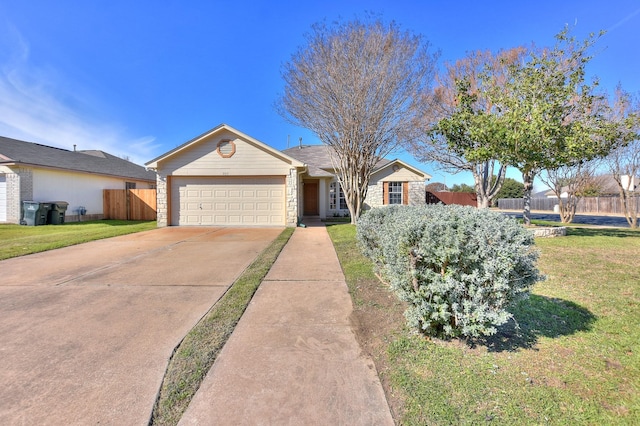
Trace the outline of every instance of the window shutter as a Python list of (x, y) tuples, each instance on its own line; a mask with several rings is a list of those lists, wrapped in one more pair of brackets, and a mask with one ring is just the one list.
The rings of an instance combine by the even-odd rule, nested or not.
[(389, 203), (389, 183), (387, 182), (383, 182), (383, 205), (388, 205)]
[(402, 185), (403, 193), (402, 198), (404, 206), (409, 204), (409, 199), (408, 182), (403, 182)]

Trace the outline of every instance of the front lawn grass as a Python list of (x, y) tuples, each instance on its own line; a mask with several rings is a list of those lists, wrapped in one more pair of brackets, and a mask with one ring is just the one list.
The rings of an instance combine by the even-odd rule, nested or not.
[(176, 349), (170, 360), (149, 425), (176, 425), (192, 399), (220, 351), (230, 336), (257, 289), (296, 228), (287, 228), (264, 250), (233, 284), (223, 296), (186, 336)]
[(10, 224), (0, 224), (0, 260), (59, 248), (105, 238), (154, 229), (158, 226), (155, 221), (98, 220), (94, 221), (67, 223), (59, 225), (25, 226)]
[(377, 365), (396, 423), (406, 425), (475, 424), (594, 424), (634, 425), (640, 418), (640, 271), (637, 260), (640, 256), (640, 232), (626, 229), (568, 228), (568, 237), (535, 239), (542, 254), (538, 265), (548, 278), (534, 287), (530, 298), (513, 307), (514, 320), (502, 326), (496, 336), (474, 341), (448, 341), (430, 340), (407, 329), (401, 316), (388, 313), (404, 309), (398, 302), (380, 306), (379, 281), (366, 273), (372, 266), (357, 250), (354, 226), (336, 225), (328, 228), (337, 250), (355, 305), (354, 313), (378, 310), (380, 315), (396, 318), (396, 325), (379, 337), (377, 346), (366, 340), (360, 340)]

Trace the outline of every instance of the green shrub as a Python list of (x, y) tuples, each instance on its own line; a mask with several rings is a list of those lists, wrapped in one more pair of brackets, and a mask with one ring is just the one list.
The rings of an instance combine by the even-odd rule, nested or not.
[(428, 206), (375, 209), (362, 216), (358, 223), (357, 237), (365, 255), (375, 262), (382, 276), (401, 299), (410, 304), (405, 314), (410, 326), (418, 328), (425, 334), (445, 338), (462, 336), (471, 337), (494, 334), (497, 326), (505, 323), (512, 315), (505, 310), (513, 302), (527, 296), (529, 288), (542, 278), (535, 265), (539, 253), (533, 248), (534, 240), (532, 233), (508, 217), (485, 209), (458, 206), (426, 205)]
[(366, 257), (372, 260), (380, 268), (384, 260), (380, 243), (380, 237), (379, 232), (388, 215), (392, 215), (404, 206), (392, 205), (372, 209), (366, 211), (357, 222), (357, 236), (361, 249)]

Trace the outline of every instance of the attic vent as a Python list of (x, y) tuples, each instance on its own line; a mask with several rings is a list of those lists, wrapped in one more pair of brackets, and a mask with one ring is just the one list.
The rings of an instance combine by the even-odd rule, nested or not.
[(225, 139), (220, 141), (217, 146), (217, 153), (223, 158), (229, 158), (235, 154), (236, 148), (235, 144), (233, 141)]

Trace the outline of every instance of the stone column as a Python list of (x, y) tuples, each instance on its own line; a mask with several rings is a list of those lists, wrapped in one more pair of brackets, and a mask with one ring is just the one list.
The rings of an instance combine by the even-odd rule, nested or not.
[[(156, 183), (157, 209), (157, 227), (166, 227), (168, 224), (168, 216), (167, 183), (167, 177), (157, 174)], [(177, 205), (176, 208), (180, 208)]]
[(298, 173), (296, 169), (290, 169), (289, 173), (286, 178), (286, 201), (285, 212), (286, 216), (285, 221), (287, 227), (293, 227), (297, 226), (297, 222), (299, 211), (298, 200), (300, 196), (299, 191), (299, 184)]

